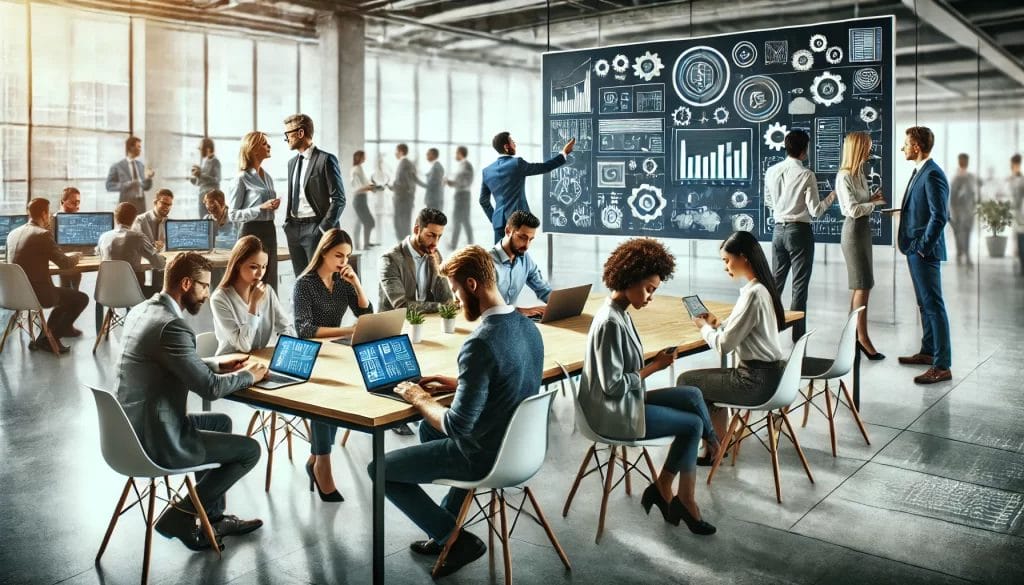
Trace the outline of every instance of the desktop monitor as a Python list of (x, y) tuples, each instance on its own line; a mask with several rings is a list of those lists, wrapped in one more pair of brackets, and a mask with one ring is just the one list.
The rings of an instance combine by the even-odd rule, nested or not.
[(113, 229), (114, 223), (113, 213), (107, 212), (79, 212), (77, 213), (61, 213), (53, 215), (54, 229), (57, 244), (64, 246), (96, 246), (100, 237), (104, 233)]
[(165, 224), (166, 242), (166, 251), (206, 251), (214, 248), (214, 226), (211, 220), (204, 219), (196, 220), (174, 220), (168, 219)]
[(7, 238), (11, 231), (27, 223), (28, 219), (28, 215), (0, 215), (0, 248), (6, 248)]

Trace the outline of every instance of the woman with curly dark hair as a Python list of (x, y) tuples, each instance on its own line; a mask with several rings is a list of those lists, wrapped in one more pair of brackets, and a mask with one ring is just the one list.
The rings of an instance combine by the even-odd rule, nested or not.
[[(648, 305), (661, 283), (672, 277), (675, 267), (674, 258), (662, 244), (652, 239), (629, 239), (615, 249), (604, 265), (603, 280), (612, 293), (595, 315), (588, 336), (588, 349), (580, 380), (579, 401), (587, 422), (594, 431), (603, 436), (616, 439), (646, 439), (675, 436), (659, 476), (643, 493), (641, 502), (647, 513), (656, 504), (665, 520), (677, 526), (682, 519), (693, 533), (704, 535), (715, 533), (715, 527), (703, 520), (695, 498), (696, 460), (701, 438), (705, 439), (712, 450), (719, 444), (699, 389), (684, 386), (647, 391), (644, 379), (669, 366), (675, 359), (675, 347), (667, 348), (655, 354), (647, 366), (639, 336), (626, 309), (630, 306), (639, 311)], [(672, 484), (678, 474), (678, 491), (673, 495)]]
[[(735, 280), (745, 280), (738, 300), (728, 318), (723, 321), (711, 313), (694, 317), (694, 321), (708, 345), (722, 355), (735, 352), (738, 359), (736, 368), (717, 368), (686, 371), (678, 377), (677, 384), (699, 387), (711, 413), (711, 419), (717, 433), (725, 433), (728, 416), (726, 409), (713, 406), (714, 402), (747, 405), (760, 405), (775, 392), (785, 366), (778, 333), (785, 325), (784, 311), (770, 267), (759, 242), (750, 232), (736, 231), (719, 246), (725, 272)], [(709, 452), (698, 459), (698, 465), (708, 466), (713, 463), (715, 452), (709, 448)]]

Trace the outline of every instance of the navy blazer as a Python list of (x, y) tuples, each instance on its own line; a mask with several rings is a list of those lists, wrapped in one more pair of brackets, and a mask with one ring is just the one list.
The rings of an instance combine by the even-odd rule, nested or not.
[[(308, 176), (304, 188), (304, 195), (315, 213), (321, 233), (338, 226), (346, 201), (339, 161), (335, 155), (314, 147), (308, 166), (304, 163), (302, 172)], [(296, 196), (294, 189), (294, 169), (300, 154), (288, 160), (288, 210), (292, 209), (292, 197)]]
[(944, 236), (944, 229), (949, 220), (949, 185), (943, 170), (930, 158), (914, 176), (903, 199), (898, 230), (898, 244), (900, 251), (906, 255), (921, 253), (925, 259), (945, 261), (947, 257)]
[[(566, 158), (560, 153), (544, 163), (530, 163), (519, 157), (504, 155), (483, 170), (481, 190), (479, 202), (495, 229), (501, 229), (505, 227), (508, 217), (517, 210), (530, 211), (525, 192), (525, 179), (529, 176), (547, 173), (565, 164)], [(493, 193), (494, 203), (490, 202)]]

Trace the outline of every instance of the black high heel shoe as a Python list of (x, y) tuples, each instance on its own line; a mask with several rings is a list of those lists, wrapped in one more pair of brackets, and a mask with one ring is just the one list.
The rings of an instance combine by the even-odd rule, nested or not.
[(713, 534), (717, 531), (716, 527), (703, 520), (698, 520), (692, 516), (686, 507), (678, 498), (673, 498), (670, 505), (671, 511), (675, 516), (683, 521), (692, 533), (700, 535), (709, 535)]
[(323, 492), (320, 488), (315, 476), (313, 469), (313, 462), (311, 461), (306, 464), (305, 468), (310, 480), (309, 489), (311, 493), (315, 485), (315, 487), (320, 499), (325, 502), (343, 502), (344, 498), (338, 490), (328, 493)]
[(857, 348), (867, 359), (871, 361), (875, 361), (884, 360), (886, 356), (879, 352), (869, 353), (863, 345), (858, 341), (857, 344)]
[(656, 484), (652, 483), (645, 490), (642, 495), (641, 504), (648, 516), (652, 506), (656, 505), (660, 511), (665, 521), (676, 526), (680, 523), (678, 515), (673, 514), (670, 503), (663, 498), (657, 488)]

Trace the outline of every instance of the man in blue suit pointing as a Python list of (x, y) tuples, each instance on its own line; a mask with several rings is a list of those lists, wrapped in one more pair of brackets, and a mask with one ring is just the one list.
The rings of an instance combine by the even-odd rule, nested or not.
[(480, 204), (491, 221), (494, 232), (494, 243), (500, 241), (503, 236), (508, 217), (517, 210), (530, 211), (525, 192), (525, 179), (529, 176), (547, 173), (565, 164), (575, 145), (575, 137), (569, 140), (558, 155), (543, 163), (529, 163), (520, 157), (516, 157), (516, 144), (508, 132), (502, 132), (493, 137), (492, 146), (501, 156), (493, 163), (483, 170), (480, 200)]
[(942, 296), (940, 266), (947, 258), (943, 231), (949, 219), (949, 185), (945, 174), (935, 161), (929, 157), (934, 141), (934, 134), (926, 127), (916, 126), (908, 129), (902, 150), (907, 160), (916, 163), (901, 205), (898, 235), (899, 250), (906, 255), (920, 313), (923, 330), (921, 349), (917, 354), (898, 358), (901, 364), (931, 366), (926, 372), (914, 378), (916, 384), (930, 384), (951, 380), (951, 346), (949, 321)]

